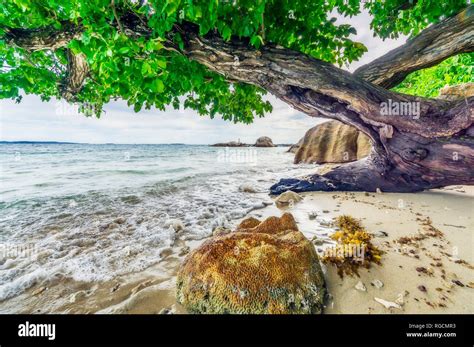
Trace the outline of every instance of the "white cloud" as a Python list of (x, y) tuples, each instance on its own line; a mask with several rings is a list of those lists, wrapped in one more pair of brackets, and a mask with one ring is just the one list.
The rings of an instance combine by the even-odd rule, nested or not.
[(359, 67), (370, 62), (375, 59), (402, 45), (406, 42), (407, 36), (402, 35), (397, 39), (382, 39), (373, 35), (373, 31), (370, 29), (371, 15), (364, 9), (361, 13), (351, 18), (338, 15), (334, 15), (337, 19), (336, 24), (350, 24), (357, 30), (357, 34), (350, 36), (352, 40), (364, 43), (368, 50), (358, 61), (351, 64), (348, 69), (349, 71), (353, 71)]

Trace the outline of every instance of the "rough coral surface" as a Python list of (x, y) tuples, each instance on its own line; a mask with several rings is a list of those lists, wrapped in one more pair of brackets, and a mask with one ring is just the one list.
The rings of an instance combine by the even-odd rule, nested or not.
[(257, 314), (320, 313), (325, 292), (324, 280), (316, 251), (310, 241), (298, 230), (292, 215), (286, 212), (281, 218), (271, 217), (257, 225), (255, 219), (240, 225), (246, 227), (226, 235), (214, 237), (203, 244), (187, 256), (178, 273), (177, 282), (177, 300), (192, 313), (238, 313)]
[(293, 217), (290, 213), (284, 213), (280, 218), (273, 216), (266, 219), (265, 221), (261, 222), (256, 219), (252, 217), (249, 218), (240, 223), (236, 231), (245, 232), (261, 233), (274, 234), (291, 230), (298, 231), (298, 226), (297, 228), (296, 222)]
[(249, 217), (241, 222), (237, 227), (237, 230), (244, 229), (252, 228), (259, 225), (261, 222), (257, 219), (253, 217)]

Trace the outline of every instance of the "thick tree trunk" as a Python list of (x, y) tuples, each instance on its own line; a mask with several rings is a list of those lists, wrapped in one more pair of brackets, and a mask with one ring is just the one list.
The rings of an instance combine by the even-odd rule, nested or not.
[[(409, 72), (431, 65), (460, 52), (472, 51), (474, 44), (473, 5), (460, 16), (445, 20), (452, 25), (439, 25), (430, 27), (405, 47), (409, 54), (396, 50), (364, 67), (353, 75), (330, 64), (284, 48), (268, 45), (259, 50), (249, 48), (248, 42), (240, 40), (225, 42), (216, 34), (212, 33), (203, 37), (199, 36), (196, 26), (185, 23), (176, 28), (182, 35), (185, 41), (185, 48), (181, 53), (231, 80), (257, 85), (310, 116), (332, 118), (355, 127), (370, 137), (374, 149), (368, 158), (352, 163), (342, 165), (323, 175), (315, 175), (301, 179), (283, 179), (271, 188), (271, 192), (276, 194), (290, 189), (296, 191), (334, 191), (338, 190), (369, 191), (409, 192), (455, 184), (474, 184), (474, 97), (453, 101), (420, 98), (391, 92), (381, 86), (390, 86), (404, 78)], [(7, 31), (7, 42), (17, 44), (28, 49), (54, 49), (63, 46), (78, 35), (80, 28), (71, 27), (68, 32), (56, 33), (50, 29), (29, 31), (14, 29)], [(147, 36), (151, 32), (135, 14), (126, 14), (120, 21), (127, 35)], [(80, 60), (70, 56), (69, 68), (82, 67), (81, 73), (70, 73), (68, 83), (67, 92), (78, 91), (87, 73)], [(388, 105), (413, 107), (409, 113), (383, 112), (393, 108)], [(425, 53), (422, 59), (416, 52), (421, 46)], [(170, 42), (167, 49), (178, 50)], [(445, 44), (450, 41), (461, 43), (457, 45)]]
[[(374, 125), (370, 119), (362, 127), (359, 121), (349, 117), (345, 119), (337, 118), (347, 124), (352, 125), (369, 135), (374, 146), (371, 155), (367, 158), (351, 163), (343, 164), (323, 175), (314, 175), (300, 179), (283, 179), (271, 188), (271, 194), (277, 194), (289, 190), (298, 192), (311, 191), (374, 191), (378, 189), (388, 192), (411, 192), (457, 184), (474, 184), (474, 125), (474, 101), (473, 97), (459, 101), (449, 109), (448, 114), (465, 114), (467, 122), (465, 128), (449, 135), (441, 135), (415, 134), (410, 128), (401, 123), (396, 126), (378, 124)], [(305, 97), (299, 96), (295, 97), (303, 104), (314, 102), (322, 104), (320, 96), (311, 101), (312, 92), (307, 92)], [(439, 118), (440, 123), (444, 121), (449, 122), (449, 116), (443, 116)], [(424, 116), (428, 118), (439, 111), (435, 110), (429, 112)], [(421, 126), (429, 124), (420, 116), (419, 121)]]

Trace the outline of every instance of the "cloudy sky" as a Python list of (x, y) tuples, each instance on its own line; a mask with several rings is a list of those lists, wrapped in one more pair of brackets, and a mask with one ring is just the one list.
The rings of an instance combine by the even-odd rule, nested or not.
[[(170, 143), (207, 144), (235, 140), (239, 139), (243, 142), (252, 143), (260, 136), (266, 135), (272, 138), (275, 143), (293, 143), (299, 140), (308, 129), (324, 120), (311, 118), (291, 108), (269, 94), (268, 98), (273, 106), (273, 112), (260, 119), (256, 119), (252, 125), (236, 124), (218, 119), (211, 120), (207, 117), (201, 117), (191, 110), (175, 110), (171, 108), (166, 111), (152, 110), (135, 113), (122, 101), (112, 102), (105, 107), (105, 113), (100, 119), (88, 118), (78, 114), (74, 108), (56, 100), (44, 103), (37, 96), (25, 96), (19, 105), (10, 100), (0, 100), (0, 140), (7, 141), (29, 140), (34, 141), (58, 141), (92, 143)], [(350, 23), (358, 30), (354, 39), (364, 43), (369, 50), (360, 60), (349, 67), (351, 71), (396, 47), (404, 43), (406, 38), (384, 41), (373, 37), (369, 27), (369, 17), (365, 12), (353, 18), (340, 18), (338, 23)]]

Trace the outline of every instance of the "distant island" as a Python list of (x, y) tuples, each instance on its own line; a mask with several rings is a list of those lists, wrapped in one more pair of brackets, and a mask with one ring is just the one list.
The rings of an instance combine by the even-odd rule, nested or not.
[(69, 142), (51, 141), (0, 141), (0, 144), (79, 144), (81, 143)]
[(265, 136), (261, 136), (263, 137), (259, 137), (253, 145), (240, 142), (240, 138), (238, 141), (232, 141), (224, 143), (217, 143), (210, 146), (217, 147), (252, 147), (250, 146), (259, 147), (275, 147), (278, 145), (274, 145), (273, 142), (270, 137)]

